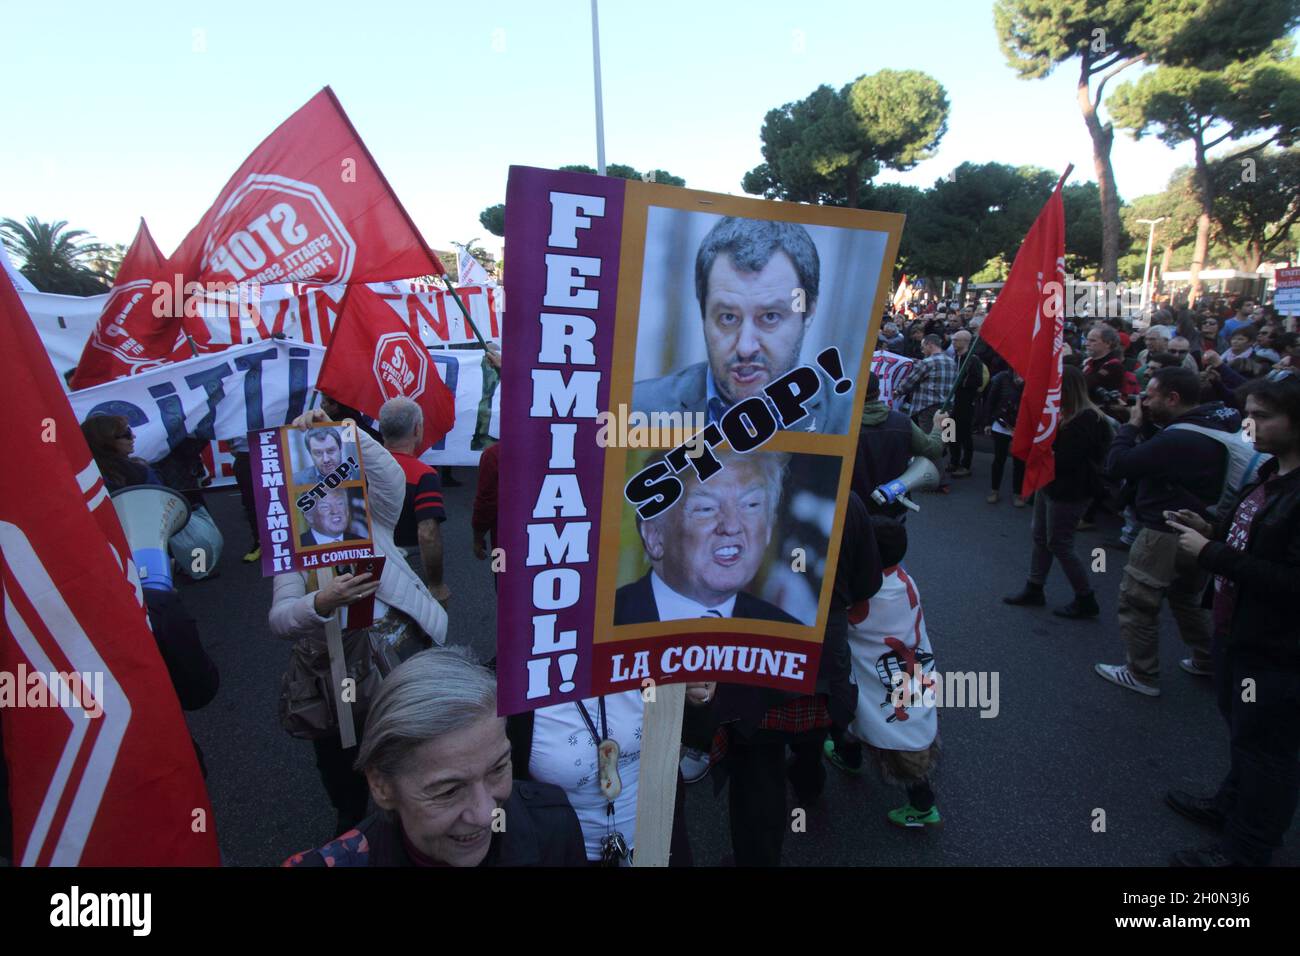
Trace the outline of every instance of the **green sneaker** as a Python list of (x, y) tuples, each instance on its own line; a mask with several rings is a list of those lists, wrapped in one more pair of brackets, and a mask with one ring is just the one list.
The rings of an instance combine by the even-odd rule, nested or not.
[(861, 765), (854, 767), (844, 761), (836, 751), (834, 741), (828, 738), (824, 743), (823, 751), (825, 756), (829, 763), (837, 769), (845, 773), (856, 776), (860, 776), (864, 770)]
[(921, 813), (909, 803), (899, 808), (887, 812), (887, 816), (891, 824), (903, 828), (912, 828), (923, 829), (927, 827), (940, 825), (942, 820), (936, 805), (931, 807), (928, 811)]

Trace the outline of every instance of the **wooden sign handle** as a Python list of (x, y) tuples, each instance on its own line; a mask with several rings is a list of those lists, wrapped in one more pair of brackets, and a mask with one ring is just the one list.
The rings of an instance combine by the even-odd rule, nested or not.
[[(339, 720), (339, 729), (341, 745), (345, 750), (356, 746), (357, 742), (351, 704), (343, 695), (343, 682), (347, 675), (340, 619), (340, 612), (336, 608), (325, 625), (331, 677), (331, 689), (335, 696), (336, 708)], [(334, 570), (330, 566), (317, 570), (317, 580), (322, 589), (334, 579)]]
[(639, 867), (663, 867), (669, 864), (669, 853), (679, 769), (681, 734), (685, 701), (685, 683), (654, 686), (654, 701), (645, 703), (639, 770), (635, 846), (633, 865)]

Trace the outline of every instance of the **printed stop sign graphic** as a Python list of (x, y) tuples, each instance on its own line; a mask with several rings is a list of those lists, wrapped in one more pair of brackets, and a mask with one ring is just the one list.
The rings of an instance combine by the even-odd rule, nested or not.
[(416, 399), (424, 392), (429, 362), (422, 348), (417, 348), (407, 332), (382, 334), (376, 345), (374, 371), (384, 401), (400, 396)]
[(347, 283), (352, 276), (357, 244), (322, 191), (315, 185), (276, 175), (254, 173), (246, 177), (220, 207), (205, 240), (201, 263), (203, 273), (233, 282), (282, 283)]

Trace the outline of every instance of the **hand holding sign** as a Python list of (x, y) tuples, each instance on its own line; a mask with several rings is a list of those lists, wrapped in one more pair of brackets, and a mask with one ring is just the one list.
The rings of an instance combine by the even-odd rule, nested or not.
[(335, 577), (326, 585), (314, 593), (314, 609), (319, 616), (327, 617), (340, 607), (350, 605), (376, 593), (380, 583), (370, 573), (356, 574), (342, 574)]

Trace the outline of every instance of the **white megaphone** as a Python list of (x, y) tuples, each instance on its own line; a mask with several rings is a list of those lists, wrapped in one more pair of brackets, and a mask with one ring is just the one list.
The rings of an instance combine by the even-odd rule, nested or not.
[(899, 477), (877, 487), (871, 494), (871, 499), (881, 506), (897, 503), (913, 511), (920, 511), (919, 507), (908, 497), (910, 493), (921, 491), (931, 491), (940, 485), (940, 474), (937, 467), (929, 458), (918, 456), (913, 458), (906, 469)]
[(138, 572), (142, 588), (172, 590), (171, 558), (168, 549), (169, 538), (188, 523), (191, 508), (185, 497), (170, 488), (158, 485), (136, 485), (114, 491), (111, 497)]

